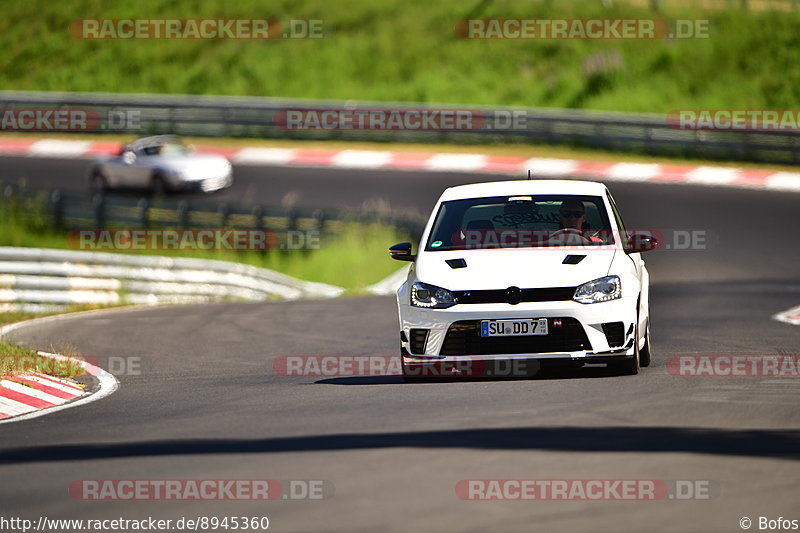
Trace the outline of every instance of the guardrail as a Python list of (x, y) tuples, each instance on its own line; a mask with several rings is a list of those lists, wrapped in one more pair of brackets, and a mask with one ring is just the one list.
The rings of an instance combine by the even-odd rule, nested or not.
[(0, 311), (51, 312), (64, 310), (75, 305), (119, 305), (128, 304), (151, 305), (167, 303), (196, 303), (214, 301), (261, 301), (274, 299), (327, 298), (339, 296), (345, 289), (330, 285), (300, 280), (274, 271), (242, 264), (213, 260), (187, 258), (117, 254), (111, 253), (12, 247), (0, 247)]
[[(98, 251), (0, 247), (0, 311), (53, 312), (66, 310), (75, 305), (151, 305), (167, 303), (197, 303), (213, 301), (260, 301), (273, 299), (326, 298), (339, 296), (345, 289), (326, 284), (304, 281), (264, 268), (217, 260), (102, 252)], [(215, 206), (207, 199), (194, 206), (184, 199), (145, 198), (123, 195), (94, 196), (33, 189), (0, 183), (0, 212), (25, 213), (37, 224), (63, 231), (83, 229), (149, 229), (178, 228), (196, 230), (207, 228), (222, 230), (233, 229), (264, 230), (274, 236), (270, 246), (255, 253), (297, 253), (313, 248), (306, 239), (312, 231), (316, 239), (339, 232), (349, 223), (377, 223), (395, 226), (417, 236), (421, 234), (425, 220), (413, 213), (336, 209), (305, 209), (290, 207), (248, 206), (219, 203)]]
[[(142, 197), (126, 194), (93, 195), (49, 189), (33, 189), (0, 181), (0, 209), (11, 207), (41, 214), (55, 230), (100, 229), (149, 229), (172, 228), (197, 229), (233, 229), (266, 230), (283, 239), (297, 237), (303, 232), (316, 232), (318, 236), (338, 233), (349, 223), (376, 223), (395, 227), (419, 238), (427, 221), (417, 213), (377, 208), (373, 209), (309, 208), (290, 206), (240, 205), (200, 198), (195, 201), (165, 197)], [(303, 245), (294, 248), (284, 241), (274, 241), (277, 249), (304, 249)]]
[[(284, 127), (286, 110), (312, 111), (429, 110), (466, 110), (464, 106), (404, 103), (212, 96), (0, 91), (0, 106), (4, 109), (46, 109), (91, 110), (99, 120), (94, 131), (143, 135), (167, 133), (195, 136), (253, 137), (326, 140), (331, 139), (397, 142), (432, 142), (479, 143), (524, 142), (547, 144), (563, 144), (655, 154), (793, 164), (800, 163), (800, 134), (794, 131), (716, 131), (675, 129), (664, 115), (530, 108), (469, 106), (469, 110), (483, 116), (481, 128), (458, 130), (314, 129), (293, 129)], [(505, 125), (515, 116), (522, 118), (516, 128)]]
[[(797, 11), (800, 9), (800, 0), (704, 0), (701, 5), (703, 9), (708, 10), (712, 9), (721, 10), (739, 8), (745, 10), (754, 10)], [(696, 8), (698, 4), (697, 0), (649, 0), (652, 10), (658, 10), (662, 8)]]

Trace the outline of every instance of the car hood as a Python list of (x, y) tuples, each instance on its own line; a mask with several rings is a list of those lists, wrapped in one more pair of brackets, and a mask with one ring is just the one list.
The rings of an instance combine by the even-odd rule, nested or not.
[[(523, 288), (558, 287), (575, 286), (607, 275), (617, 250), (614, 246), (604, 246), (593, 249), (571, 248), (526, 248), (428, 252), (419, 253), (416, 263), (416, 277), (420, 281), (453, 290), (469, 290), (502, 289), (512, 286)], [(462, 268), (452, 268), (446, 261), (462, 258), (467, 266)], [(585, 256), (576, 264), (563, 264), (566, 256)]]

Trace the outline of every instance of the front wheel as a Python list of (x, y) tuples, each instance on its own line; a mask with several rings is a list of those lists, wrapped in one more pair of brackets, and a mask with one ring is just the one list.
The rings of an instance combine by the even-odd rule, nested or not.
[(90, 189), (93, 194), (97, 194), (104, 195), (108, 190), (108, 185), (107, 180), (103, 174), (100, 170), (95, 170), (92, 174), (90, 181)]
[(626, 359), (617, 363), (617, 367), (621, 375), (635, 375), (639, 373), (641, 362), (640, 358), (641, 352), (639, 348), (638, 337), (638, 319), (634, 339), (634, 353), (631, 359)]
[(421, 383), (425, 381), (424, 378), (420, 377), (417, 375), (409, 375), (408, 370), (405, 365), (401, 365), (403, 366), (403, 383)]
[(155, 174), (152, 179), (151, 188), (152, 194), (157, 197), (165, 196), (167, 194), (168, 190), (164, 177), (160, 174)]
[(410, 355), (405, 348), (401, 346), (400, 355), (400, 362), (402, 373), (404, 383), (418, 383), (423, 381), (418, 374), (413, 373), (403, 362), (403, 356)]
[(640, 367), (648, 367), (651, 362), (651, 341), (650, 334), (649, 319), (646, 326), (645, 339), (645, 343), (644, 347), (640, 351)]

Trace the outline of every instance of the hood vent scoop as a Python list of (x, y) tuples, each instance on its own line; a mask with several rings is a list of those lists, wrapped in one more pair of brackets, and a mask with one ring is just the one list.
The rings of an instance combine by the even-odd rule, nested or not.
[(463, 268), (467, 267), (467, 264), (465, 260), (466, 259), (460, 258), (456, 259), (449, 259), (445, 261), (452, 269), (456, 269)]
[(574, 265), (579, 263), (587, 256), (583, 255), (567, 255), (562, 262), (562, 264), (567, 264)]

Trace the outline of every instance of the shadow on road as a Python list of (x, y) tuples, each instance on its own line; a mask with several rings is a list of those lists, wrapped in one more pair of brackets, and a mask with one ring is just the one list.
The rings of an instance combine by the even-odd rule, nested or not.
[(251, 454), (393, 448), (536, 450), (567, 452), (701, 453), (728, 456), (767, 457), (800, 460), (800, 430), (739, 430), (708, 428), (663, 427), (531, 427), (527, 428), (497, 428), (387, 433), (341, 434), (259, 439), (195, 439), (120, 443), (35, 446), (0, 451), (0, 464), (36, 463), (148, 456), (226, 454)]
[[(612, 368), (602, 367), (577, 368), (572, 367), (554, 367), (550, 368), (540, 368), (532, 375), (517, 376), (497, 375), (492, 377), (480, 376), (456, 376), (423, 378), (407, 385), (424, 385), (430, 383), (452, 383), (479, 382), (496, 381), (500, 382), (511, 381), (518, 381), (568, 379), (606, 378), (620, 375), (618, 371)], [(403, 384), (403, 378), (399, 375), (367, 376), (352, 376), (321, 379), (313, 383), (317, 384), (346, 385), (392, 385)]]

